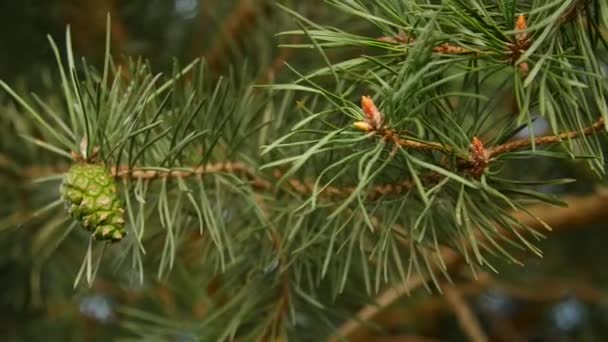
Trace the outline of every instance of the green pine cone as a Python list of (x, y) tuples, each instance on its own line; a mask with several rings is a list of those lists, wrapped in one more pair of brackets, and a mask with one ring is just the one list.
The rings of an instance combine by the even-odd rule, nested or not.
[(75, 164), (65, 175), (60, 189), (62, 197), (66, 203), (69, 214), (81, 223), (84, 228), (92, 233), (94, 238), (98, 240), (106, 240), (112, 242), (120, 241), (126, 234), (123, 217), (124, 211), (117, 193), (117, 187), (112, 176), (102, 165), (92, 164)]

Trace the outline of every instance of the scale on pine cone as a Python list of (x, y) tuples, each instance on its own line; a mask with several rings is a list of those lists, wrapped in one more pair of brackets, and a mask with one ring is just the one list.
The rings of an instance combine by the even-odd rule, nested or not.
[(94, 239), (115, 242), (120, 241), (126, 234), (123, 216), (124, 212), (117, 191), (117, 186), (111, 174), (103, 165), (87, 162), (77, 155), (75, 159), (79, 162), (72, 166), (64, 176), (60, 189), (61, 195), (66, 204), (69, 214), (81, 223), (82, 227), (91, 232)]

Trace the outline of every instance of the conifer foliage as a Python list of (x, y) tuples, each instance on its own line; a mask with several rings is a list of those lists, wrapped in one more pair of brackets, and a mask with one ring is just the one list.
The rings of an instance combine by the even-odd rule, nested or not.
[[(335, 334), (337, 327), (388, 287), (409, 285), (418, 278), (431, 291), (441, 292), (455, 262), (468, 265), (472, 274), (499, 270), (506, 264), (524, 264), (526, 259), (543, 254), (537, 243), (549, 235), (552, 228), (528, 208), (536, 202), (565, 205), (553, 188), (565, 189), (574, 180), (548, 171), (520, 172), (526, 161), (541, 159), (554, 164), (575, 163), (604, 176), (602, 145), (608, 111), (608, 82), (604, 72), (608, 17), (608, 4), (601, 0), (457, 0), (435, 1), (401, 0), (362, 1), (327, 0), (323, 5), (335, 16), (331, 26), (298, 3), (280, 2), (271, 11), (284, 20), (276, 25), (281, 50), (292, 53), (278, 77), (264, 77), (242, 60), (222, 70), (199, 59), (183, 67), (176, 64), (169, 75), (157, 74), (141, 59), (119, 63), (110, 55), (110, 17), (103, 65), (91, 65), (75, 56), (68, 28), (63, 49), (49, 39), (57, 61), (57, 82), (47, 98), (22, 92), (0, 81), (7, 113), (0, 124), (14, 127), (32, 150), (12, 167), (0, 158), (0, 167), (33, 181), (34, 209), (17, 222), (0, 220), (0, 231), (35, 226), (41, 259), (35, 267), (54, 268), (67, 250), (85, 255), (80, 268), (71, 262), (67, 277), (83, 290), (101, 279), (139, 289), (144, 299), (121, 307), (121, 334), (143, 338), (175, 339), (186, 335), (202, 341), (319, 340)], [(176, 299), (169, 310), (155, 304), (163, 300), (145, 287), (158, 282), (170, 284)], [(10, 140), (0, 136), (1, 148), (16, 151)]]

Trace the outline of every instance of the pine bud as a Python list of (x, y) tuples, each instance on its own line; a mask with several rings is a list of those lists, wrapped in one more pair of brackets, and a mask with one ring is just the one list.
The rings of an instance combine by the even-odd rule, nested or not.
[(520, 14), (517, 19), (515, 27), (517, 31), (521, 31), (516, 34), (516, 37), (518, 45), (523, 45), (527, 43), (528, 36), (527, 32), (522, 32), (526, 30), (527, 30), (528, 27), (526, 19), (524, 15)]
[(358, 122), (354, 122), (353, 125), (356, 129), (366, 132), (368, 132), (372, 130), (372, 127), (368, 122), (364, 121), (356, 121)]
[(366, 122), (371, 126), (371, 130), (375, 130), (381, 128), (383, 124), (384, 120), (380, 112), (374, 103), (370, 96), (362, 96), (361, 103), (362, 108), (364, 113), (366, 117)]
[(472, 163), (471, 167), (469, 171), (475, 178), (479, 178), (484, 172), (489, 163), (490, 154), (480, 139), (474, 136), (470, 145), (470, 156)]
[(106, 240), (112, 242), (120, 241), (126, 234), (123, 217), (124, 211), (117, 193), (117, 187), (111, 174), (102, 165), (80, 163), (71, 167), (64, 177), (60, 192), (70, 215), (81, 223), (82, 227), (91, 232), (94, 238), (98, 240)]

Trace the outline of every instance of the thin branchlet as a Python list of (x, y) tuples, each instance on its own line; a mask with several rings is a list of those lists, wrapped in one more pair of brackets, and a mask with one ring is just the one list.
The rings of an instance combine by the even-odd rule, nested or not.
[[(442, 43), (432, 47), (434, 53), (450, 55), (476, 54), (476, 52), (460, 46), (448, 43)], [(384, 36), (377, 39), (378, 41), (397, 44), (412, 44), (416, 42), (416, 38), (410, 35), (406, 34), (402, 32), (396, 35), (390, 36)]]
[(362, 107), (366, 117), (364, 121), (358, 121), (354, 123), (354, 127), (367, 133), (372, 133), (371, 136), (376, 136), (387, 142), (391, 142), (396, 146), (408, 150), (413, 150), (425, 152), (436, 151), (458, 158), (458, 170), (466, 172), (475, 178), (479, 178), (490, 164), (503, 154), (536, 146), (551, 145), (567, 140), (575, 139), (594, 134), (605, 129), (604, 119), (600, 118), (587, 127), (581, 130), (574, 130), (554, 135), (549, 135), (533, 138), (525, 138), (514, 140), (487, 148), (478, 137), (473, 137), (469, 146), (469, 155), (458, 155), (459, 147), (431, 141), (421, 141), (404, 138), (395, 130), (390, 128), (386, 125), (378, 125), (377, 122), (384, 123), (385, 119), (370, 97), (364, 96), (362, 100)]
[(512, 152), (529, 148), (533, 146), (550, 145), (560, 143), (565, 140), (575, 139), (594, 134), (605, 129), (605, 123), (603, 118), (600, 118), (591, 125), (580, 131), (570, 131), (555, 135), (550, 135), (538, 137), (533, 139), (525, 138), (514, 140), (495, 146), (490, 149), (490, 158), (495, 158), (505, 153)]

